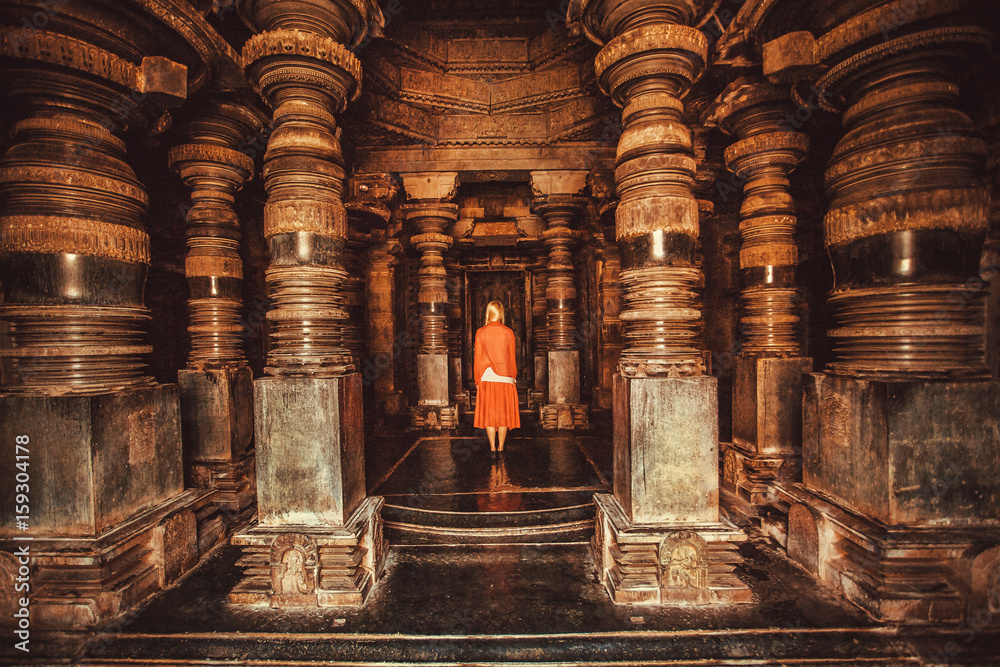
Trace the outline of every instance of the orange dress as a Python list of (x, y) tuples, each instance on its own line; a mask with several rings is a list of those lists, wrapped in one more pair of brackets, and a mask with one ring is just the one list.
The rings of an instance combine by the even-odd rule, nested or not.
[(482, 377), (487, 368), (491, 368), (498, 376), (516, 378), (515, 341), (513, 331), (499, 322), (492, 322), (478, 329), (475, 339), (474, 372), (477, 385), (477, 391), (474, 424), (476, 428), (495, 427), (519, 428), (520, 424), (518, 400), (515, 384), (503, 382), (483, 381)]

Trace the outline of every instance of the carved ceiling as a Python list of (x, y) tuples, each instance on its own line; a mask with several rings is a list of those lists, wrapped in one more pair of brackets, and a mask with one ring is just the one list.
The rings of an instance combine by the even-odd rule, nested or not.
[(362, 96), (343, 117), (346, 132), (357, 146), (540, 146), (563, 142), (608, 140), (609, 147), (615, 142), (606, 128), (613, 124), (610, 104), (597, 88), (592, 65), (596, 47), (568, 33), (559, 3), (516, 0), (497, 4), (454, 0), (413, 1), (409, 4), (388, 4), (382, 9), (386, 19), (385, 37), (362, 45), (357, 51), (366, 76)]

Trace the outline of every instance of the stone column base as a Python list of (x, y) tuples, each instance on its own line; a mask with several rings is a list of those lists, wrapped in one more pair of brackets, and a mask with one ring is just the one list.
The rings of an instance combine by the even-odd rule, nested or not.
[(759, 515), (774, 502), (773, 484), (779, 481), (792, 483), (801, 479), (801, 457), (793, 455), (772, 457), (761, 455), (737, 443), (721, 443), (722, 457), (722, 474), (720, 488), (720, 498), (727, 506), (729, 510), (744, 518)]
[(380, 497), (367, 497), (344, 527), (284, 526), (280, 528), (263, 528), (256, 524), (236, 534), (231, 543), (244, 547), (244, 555), (237, 563), (247, 575), (229, 594), (230, 603), (242, 605), (268, 605), (274, 608), (300, 608), (363, 605), (374, 587), (384, 574), (387, 551), (380, 512), (384, 499)]
[(539, 418), (541, 427), (546, 430), (581, 430), (589, 428), (589, 407), (584, 404), (544, 404), (539, 407)]
[(451, 402), (459, 412), (472, 412), (472, 407), (471, 396), (469, 392), (465, 391), (465, 392), (453, 394), (450, 398)]
[(256, 483), (256, 462), (253, 450), (238, 461), (214, 462), (191, 462), (188, 467), (191, 486), (216, 490), (212, 500), (219, 508), (227, 528), (231, 529), (248, 521), (255, 513), (257, 496)]
[(527, 406), (529, 410), (534, 410), (540, 408), (547, 403), (547, 391), (527, 391)]
[(445, 430), (457, 428), (459, 424), (459, 411), (458, 406), (452, 405), (439, 406), (429, 405), (418, 405), (411, 408), (411, 426), (418, 430)]
[(30, 556), (31, 630), (82, 630), (101, 625), (135, 608), (151, 595), (168, 587), (198, 563), (201, 555), (199, 544), (203, 529), (198, 518), (207, 511), (214, 514), (213, 492), (206, 490), (188, 490), (161, 505), (120, 524), (97, 537), (36, 537), (31, 541), (12, 539), (0, 539), (0, 578), (9, 584), (0, 588), (0, 609), (17, 609), (16, 599), (21, 596), (9, 582), (14, 581), (18, 571), (17, 555), (27, 549)]
[(751, 590), (734, 573), (735, 566), (743, 561), (735, 544), (746, 539), (746, 534), (726, 522), (706, 523), (635, 524), (630, 522), (619, 502), (611, 494), (595, 494), (596, 524), (592, 547), (599, 577), (615, 604), (700, 605), (751, 602)]
[(849, 600), (882, 622), (905, 623), (958, 623), (964, 619), (981, 627), (1000, 627), (1000, 527), (888, 526), (849, 511), (796, 483), (775, 488), (780, 500), (789, 504), (787, 550), (789, 556), (815, 577), (832, 585)]

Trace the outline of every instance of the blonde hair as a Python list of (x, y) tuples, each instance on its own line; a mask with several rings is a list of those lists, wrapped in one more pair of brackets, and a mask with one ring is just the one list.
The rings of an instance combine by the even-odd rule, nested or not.
[(499, 321), (503, 324), (505, 319), (504, 308), (501, 302), (495, 300), (488, 303), (485, 313), (485, 325), (495, 321)]

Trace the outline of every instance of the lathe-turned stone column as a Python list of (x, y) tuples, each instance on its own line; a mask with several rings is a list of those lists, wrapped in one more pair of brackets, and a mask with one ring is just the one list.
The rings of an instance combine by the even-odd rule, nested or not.
[[(180, 125), (185, 142), (169, 150), (169, 165), (192, 190), (192, 206), (186, 214), (188, 253), (185, 262), (189, 291), (191, 349), (186, 369), (179, 370), (186, 473), (189, 485), (216, 489), (215, 503), (227, 509), (227, 523), (232, 525), (250, 517), (256, 497), (255, 464), (251, 448), (253, 429), (252, 375), (242, 348), (242, 264), (239, 221), (233, 208), (236, 193), (253, 173), (253, 159), (236, 149), (247, 139), (262, 132), (263, 124), (252, 106), (213, 97), (202, 102), (197, 115)], [(207, 546), (211, 536), (202, 536)]]
[[(20, 610), (19, 598), (30, 598), (30, 639), (36, 630), (83, 630), (111, 620), (172, 583), (199, 561), (199, 515), (211, 511), (212, 490), (184, 488), (179, 391), (176, 384), (158, 385), (149, 374), (144, 357), (153, 350), (144, 340), (151, 318), (142, 297), (150, 261), (150, 239), (146, 229), (147, 193), (133, 172), (122, 136), (127, 128), (141, 132), (169, 106), (179, 106), (189, 92), (187, 67), (162, 57), (146, 57), (148, 44), (128, 44), (126, 35), (141, 23), (160, 47), (172, 53), (212, 53), (212, 45), (183, 37), (128, 2), (102, 7), (98, 23), (94, 6), (83, 1), (65, 5), (46, 31), (13, 26), (0, 27), (0, 67), (3, 71), (2, 106), (15, 122), (12, 145), (0, 161), (0, 281), (4, 293), (0, 316), (9, 326), (10, 347), (3, 350), (11, 371), (0, 391), (0, 438), (8, 451), (0, 460), (0, 570), (9, 574), (30, 566), (30, 589), (17, 590), (9, 577), (0, 589), (0, 609)], [(37, 5), (5, 3), (2, 19), (33, 13)], [(179, 6), (175, 19), (206, 27), (199, 16)], [(192, 54), (191, 69), (205, 65)], [(29, 563), (12, 555), (27, 550)], [(39, 642), (20, 637), (34, 651)], [(71, 25), (74, 36), (57, 32)]]
[(403, 332), (397, 332), (393, 307), (395, 295), (395, 274), (402, 248), (399, 239), (384, 232), (375, 234), (368, 252), (367, 297), (368, 313), (368, 356), (363, 371), (364, 381), (373, 385), (374, 409), (380, 413), (398, 415), (404, 412), (404, 399), (401, 391), (396, 385), (396, 365), (401, 356), (407, 353)]
[(742, 282), (741, 349), (736, 361), (733, 383), (733, 442), (724, 444), (722, 489), (729, 494), (732, 505), (748, 513), (768, 501), (769, 486), (774, 480), (799, 481), (801, 468), (802, 375), (811, 370), (812, 360), (801, 355), (799, 343), (798, 293), (796, 279), (798, 252), (795, 237), (796, 216), (789, 186), (789, 174), (808, 153), (808, 137), (790, 127), (786, 119), (793, 111), (787, 86), (748, 84), (726, 93), (713, 112), (721, 128), (738, 139), (725, 152), (726, 165), (742, 182), (740, 273)]
[(258, 466), (258, 521), (232, 539), (246, 551), (239, 563), (248, 574), (230, 593), (231, 602), (289, 608), (362, 604), (383, 572), (385, 555), (379, 512), (382, 498), (366, 498), (364, 462), (361, 379), (343, 342), (342, 323), (346, 316), (341, 288), (347, 274), (343, 257), (348, 231), (343, 199), (344, 163), (337, 135), (336, 117), (359, 92), (362, 68), (347, 46), (364, 37), (368, 5), (337, 0), (318, 4), (272, 0), (252, 0), (239, 5), (246, 22), (261, 31), (244, 44), (243, 63), (247, 77), (274, 109), (274, 130), (269, 139), (263, 171), (268, 198), (264, 213), (264, 229), (271, 260), (265, 275), (275, 308), (268, 313), (271, 341), (265, 372), (270, 376), (255, 381), (255, 426)]
[(623, 326), (620, 316), (622, 304), (622, 290), (620, 281), (621, 261), (615, 234), (614, 218), (617, 204), (613, 171), (602, 167), (595, 167), (588, 175), (588, 186), (601, 224), (600, 251), (599, 290), (601, 307), (600, 312), (601, 317), (598, 360), (598, 381), (594, 391), (593, 403), (596, 408), (613, 409), (614, 379), (623, 347)]
[(395, 199), (399, 191), (398, 181), (389, 173), (354, 174), (348, 181), (349, 197), (345, 203), (349, 220), (359, 234), (366, 234), (366, 243), (359, 247), (356, 261), (359, 272), (358, 284), (360, 291), (358, 301), (363, 307), (358, 319), (359, 369), (362, 375), (366, 405), (370, 406), (369, 416), (380, 422), (385, 413), (400, 414), (402, 396), (395, 388), (394, 363), (401, 353), (401, 345), (396, 336), (393, 315), (394, 269), (401, 246), (389, 228), (392, 212), (389, 206)]
[(578, 195), (586, 188), (586, 171), (538, 171), (531, 173), (531, 183), (535, 197), (534, 210), (545, 220), (547, 229), (542, 234), (548, 254), (548, 263), (546, 269), (547, 365), (547, 402), (540, 407), (540, 423), (543, 429), (573, 430), (588, 428), (588, 406), (580, 401), (580, 363), (578, 346), (580, 338), (577, 324), (575, 274), (576, 269), (572, 251), (579, 235), (573, 228), (573, 223), (585, 205), (585, 200)]
[(471, 399), (470, 394), (463, 385), (462, 342), (462, 323), (464, 296), (464, 281), (460, 259), (453, 250), (444, 256), (444, 264), (446, 271), (446, 287), (448, 298), (447, 309), (447, 342), (449, 362), (449, 389), (450, 401), (460, 410), (471, 411)]
[(457, 219), (458, 205), (447, 202), (454, 197), (458, 184), (457, 172), (429, 172), (424, 173), (403, 174), (403, 185), (409, 201), (404, 207), (407, 221), (411, 224), (414, 232), (410, 241), (420, 254), (419, 284), (418, 299), (420, 323), (420, 343), (417, 358), (418, 404), (410, 409), (413, 427), (419, 429), (450, 429), (458, 426), (458, 407), (449, 400), (448, 303), (447, 277), (443, 255), (452, 244), (452, 238), (447, 232)]
[(532, 295), (533, 359), (533, 385), (528, 394), (529, 408), (540, 407), (547, 403), (548, 389), (548, 342), (547, 299), (546, 294), (547, 282), (548, 253), (543, 245), (532, 250), (532, 262), (530, 266)]
[[(879, 619), (897, 622), (956, 622), (983, 610), (1000, 574), (1000, 444), (995, 417), (1000, 409), (1000, 383), (985, 378), (982, 291), (966, 289), (978, 276), (980, 254), (989, 223), (988, 196), (981, 179), (985, 155), (984, 141), (961, 107), (957, 82), (970, 63), (985, 56), (992, 39), (966, 16), (953, 12), (959, 3), (918, 3), (912, 12), (894, 13), (891, 4), (865, 13), (863, 21), (832, 39), (797, 30), (764, 45), (764, 72), (774, 79), (796, 80), (803, 71), (815, 72), (813, 102), (843, 113), (844, 132), (825, 171), (829, 210), (824, 221), (825, 242), (834, 268), (834, 287), (829, 301), (834, 320), (834, 359), (825, 372), (808, 375), (804, 385), (803, 484), (777, 487), (781, 500), (789, 504), (788, 554)], [(892, 25), (887, 39), (870, 40), (873, 25)], [(815, 16), (809, 25), (823, 25), (827, 17)], [(855, 19), (837, 14), (838, 24)]]
[(595, 406), (612, 410), (614, 379), (618, 363), (623, 347), (623, 326), (620, 317), (622, 298), (622, 290), (620, 280), (621, 262), (617, 244), (613, 239), (613, 229), (604, 237), (601, 252), (600, 295), (601, 307), (601, 336), (600, 341), (598, 386), (595, 390)]
[(715, 379), (705, 375), (704, 355), (699, 339), (702, 319), (698, 293), (702, 278), (695, 256), (699, 226), (698, 205), (693, 194), (695, 163), (690, 132), (682, 120), (682, 97), (705, 62), (708, 45), (704, 34), (691, 26), (701, 3), (680, 0), (649, 3), (638, 0), (574, 0), (569, 6), (570, 19), (581, 22), (585, 32), (604, 46), (594, 62), (600, 85), (622, 109), (623, 130), (617, 149), (616, 178), (619, 203), (616, 212), (616, 232), (621, 258), (625, 344), (616, 378), (614, 402), (614, 495), (596, 494), (597, 524), (594, 546), (600, 577), (616, 603), (675, 603), (749, 602), (749, 589), (732, 572), (732, 564), (740, 559), (733, 543), (746, 538), (737, 528), (719, 521), (717, 392)]

